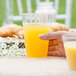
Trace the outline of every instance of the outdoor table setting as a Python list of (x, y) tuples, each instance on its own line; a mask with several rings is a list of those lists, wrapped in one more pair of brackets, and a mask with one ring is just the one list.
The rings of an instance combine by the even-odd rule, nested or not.
[[(37, 1), (31, 0), (26, 0), (20, 1), (22, 0), (17, 0), (17, 2), (14, 0), (3, 0), (3, 4), (4, 12), (2, 17), (4, 17), (5, 18), (0, 18), (1, 19), (0, 21), (4, 20), (3, 21), (3, 24), (1, 21), (0, 26), (1, 24), (0, 31), (0, 76), (76, 76), (76, 29), (71, 27), (75, 27), (75, 23), (74, 20), (76, 20), (71, 18), (71, 17), (72, 5), (72, 0), (70, 0), (62, 1), (62, 3), (58, 0), (52, 0), (54, 1), (46, 0), (45, 1), (39, 0), (35, 0)], [(65, 13), (63, 13), (64, 9), (62, 8), (65, 8)], [(73, 22), (71, 22), (71, 19), (72, 19)], [(18, 9), (18, 13), (17, 11)], [(74, 18), (74, 14), (73, 17)], [(63, 7), (64, 6), (66, 7)]]
[[(47, 53), (43, 53), (44, 51), (40, 53), (39, 54), (39, 49), (37, 54), (35, 51), (38, 51), (36, 50), (33, 51), (35, 52), (30, 52), (34, 50), (31, 49), (28, 50), (32, 50), (27, 54), (27, 51), (24, 49), (27, 47), (22, 43), (24, 43), (23, 34), (23, 33), (19, 34), (19, 35), (17, 31), (16, 35), (11, 34), (10, 30), (9, 32), (8, 32), (10, 36), (13, 35), (13, 37), (1, 37), (0, 39), (1, 43), (4, 42), (3, 44), (0, 45), (3, 45), (1, 48), (2, 48), (2, 51), (0, 51), (0, 56), (1, 54), (0, 61), (0, 75), (3, 76), (37, 76), (35, 75), (40, 76), (75, 76), (76, 74), (76, 72), (74, 70), (70, 70), (67, 63), (66, 58), (67, 57), (63, 57), (51, 56), (50, 55), (47, 57), (45, 57)], [(50, 46), (55, 48), (52, 48), (48, 51), (58, 50), (58, 46), (57, 48), (56, 45), (57, 43), (61, 43), (55, 40), (50, 40), (50, 44), (51, 42)], [(61, 24), (57, 23), (54, 24), (57, 25), (55, 24), (60, 25), (60, 26), (59, 27), (57, 26), (51, 27), (51, 29), (52, 27), (51, 32), (55, 31), (54, 32), (59, 30), (61, 29), (56, 30), (58, 28), (61, 27), (61, 25)], [(14, 29), (16, 29), (7, 25), (7, 27), (5, 26), (0, 29), (4, 29), (5, 27), (8, 28), (8, 26), (11, 30), (11, 28)], [(75, 32), (75, 29), (71, 29), (70, 32)], [(18, 26), (14, 24), (12, 25), (18, 28)], [(68, 29), (66, 26), (65, 30), (68, 31)], [(6, 31), (7, 33), (7, 30), (5, 30), (4, 35), (5, 35)], [(6, 47), (5, 46), (4, 48), (4, 44), (7, 44)], [(22, 29), (19, 31), (19, 32), (23, 32), (22, 31)], [(8, 47), (8, 45), (10, 45), (11, 43), (12, 45)], [(32, 43), (32, 47), (34, 47), (33, 45), (35, 44), (33, 44)], [(38, 45), (37, 48), (39, 46), (37, 43), (36, 45)], [(36, 46), (35, 45), (35, 49), (36, 49)], [(61, 28), (64, 28), (64, 25), (63, 27)], [(7, 34), (6, 34), (7, 36), (9, 35)], [(43, 50), (47, 51), (45, 49)], [(45, 48), (44, 46), (42, 47)], [(31, 53), (30, 55), (28, 54)], [(19, 28), (21, 28), (20, 26)], [(56, 29), (54, 28), (56, 27)], [(24, 52), (26, 51), (26, 53)]]

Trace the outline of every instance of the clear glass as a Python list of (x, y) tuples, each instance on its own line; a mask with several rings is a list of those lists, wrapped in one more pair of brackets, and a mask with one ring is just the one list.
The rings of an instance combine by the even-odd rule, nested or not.
[(64, 48), (65, 50), (66, 56), (70, 69), (75, 70), (76, 70), (76, 34), (66, 34), (68, 35), (64, 35), (62, 36), (64, 44)]
[(37, 6), (37, 8), (35, 12), (36, 13), (37, 13), (41, 14), (45, 16), (47, 14), (51, 16), (51, 21), (50, 19), (51, 23), (52, 23), (56, 21), (55, 18), (56, 11), (55, 10), (53, 4), (53, 2), (40, 2)]
[(47, 14), (45, 19), (42, 15), (30, 13), (26, 13), (25, 15), (24, 13), (22, 17), (23, 21), (24, 35), (25, 42), (26, 52), (26, 56), (29, 57), (36, 58), (47, 57), (48, 47), (48, 45), (49, 41), (47, 40), (42, 40), (39, 38), (39, 34), (43, 34), (49, 32), (50, 30), (50, 21), (49, 20), (50, 18)]

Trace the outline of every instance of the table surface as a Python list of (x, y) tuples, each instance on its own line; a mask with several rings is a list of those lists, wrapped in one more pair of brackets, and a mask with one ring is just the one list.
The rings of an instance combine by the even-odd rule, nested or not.
[(76, 76), (76, 71), (69, 70), (68, 65), (66, 59), (67, 58), (59, 57), (54, 57), (40, 58), (33, 58), (19, 57), (0, 57), (0, 76)]

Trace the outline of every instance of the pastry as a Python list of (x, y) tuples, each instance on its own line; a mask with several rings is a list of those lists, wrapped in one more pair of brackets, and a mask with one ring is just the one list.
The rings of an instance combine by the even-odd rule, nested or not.
[(55, 22), (57, 23), (52, 23), (51, 26), (51, 31), (55, 32), (58, 31), (68, 31), (70, 29), (68, 27), (63, 24), (59, 23)]
[(18, 37), (22, 36), (23, 38), (24, 36), (23, 30), (22, 30), (18, 32)]
[(15, 35), (20, 36), (18, 35), (19, 31), (23, 30), (23, 28), (22, 27), (15, 24), (10, 24), (5, 26), (4, 26), (0, 28), (0, 36), (3, 37), (11, 36)]

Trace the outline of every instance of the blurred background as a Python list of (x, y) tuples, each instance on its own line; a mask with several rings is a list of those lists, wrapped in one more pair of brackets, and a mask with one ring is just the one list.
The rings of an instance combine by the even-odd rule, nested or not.
[[(55, 20), (58, 22), (65, 24), (70, 27), (72, 28), (76, 28), (76, 0), (0, 0), (0, 26), (5, 25), (9, 23), (14, 23), (20, 25), (22, 25), (22, 20), (21, 22), (22, 18), (21, 17), (22, 13), (33, 12), (33, 13), (38, 11), (40, 6), (41, 9), (42, 6), (38, 3), (43, 2), (49, 2), (50, 3), (50, 9), (52, 9), (52, 14), (53, 12), (55, 16)], [(46, 8), (48, 6), (49, 8), (49, 5), (48, 5), (44, 3), (43, 6), (45, 5)], [(48, 9), (47, 11), (49, 12)]]

